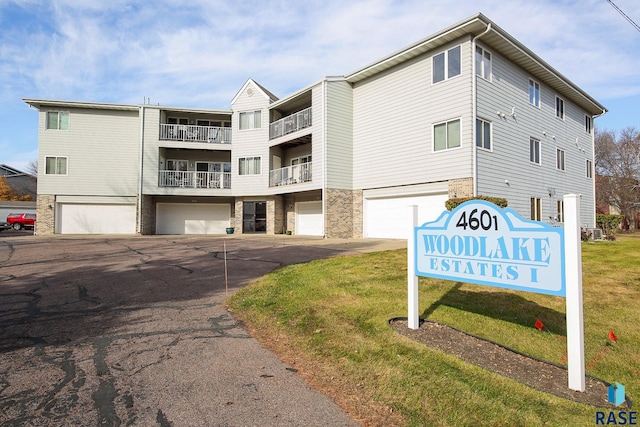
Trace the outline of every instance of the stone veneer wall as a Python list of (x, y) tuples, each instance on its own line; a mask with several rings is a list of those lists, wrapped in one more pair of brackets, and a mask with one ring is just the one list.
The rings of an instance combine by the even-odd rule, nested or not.
[(53, 235), (55, 232), (55, 214), (56, 208), (55, 199), (55, 195), (50, 195), (38, 194), (36, 204), (36, 209), (37, 219), (34, 234), (42, 236)]
[(448, 181), (448, 192), (449, 198), (460, 198), (473, 197), (473, 178), (469, 177), (469, 178), (454, 179)]
[(140, 234), (145, 235), (152, 235), (156, 234), (156, 205), (154, 201), (152, 196), (143, 195), (141, 201), (141, 212), (138, 212), (138, 214), (141, 218), (140, 230)]
[(362, 191), (358, 190), (354, 191), (341, 189), (325, 189), (325, 237), (330, 238), (347, 238), (362, 237)]

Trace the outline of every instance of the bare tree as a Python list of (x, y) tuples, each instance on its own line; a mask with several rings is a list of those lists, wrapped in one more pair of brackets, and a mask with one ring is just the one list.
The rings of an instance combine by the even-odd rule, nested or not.
[(38, 174), (38, 162), (39, 161), (35, 160), (27, 163), (26, 168), (26, 172), (34, 176), (37, 176)]
[(599, 177), (596, 187), (596, 197), (598, 205), (614, 206), (626, 219), (634, 230), (636, 215), (640, 201), (640, 133), (632, 126), (621, 131), (619, 135), (611, 131), (596, 131), (595, 140), (595, 167), (596, 173)]

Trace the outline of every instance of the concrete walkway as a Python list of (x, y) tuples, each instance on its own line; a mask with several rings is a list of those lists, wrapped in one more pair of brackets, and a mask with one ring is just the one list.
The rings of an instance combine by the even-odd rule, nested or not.
[[(54, 238), (0, 235), (0, 425), (82, 425), (117, 426), (121, 425), (200, 426), (357, 426), (332, 400), (306, 385), (293, 369), (263, 348), (241, 328), (223, 307), (224, 299), (238, 288), (279, 266), (344, 254), (406, 247), (406, 241), (368, 240), (337, 240), (291, 236), (239, 236), (215, 237), (163, 236), (124, 238), (114, 236)], [(225, 246), (228, 272), (227, 286), (224, 272)]]

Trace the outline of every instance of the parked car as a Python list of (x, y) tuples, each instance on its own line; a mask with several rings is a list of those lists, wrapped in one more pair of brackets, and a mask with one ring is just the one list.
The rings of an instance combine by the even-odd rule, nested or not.
[(33, 229), (35, 226), (36, 218), (36, 214), (32, 213), (10, 213), (7, 217), (7, 221), (11, 226), (15, 230), (19, 230), (23, 228), (29, 228)]
[(11, 229), (12, 227), (12, 225), (7, 222), (0, 222), (0, 232), (4, 230)]

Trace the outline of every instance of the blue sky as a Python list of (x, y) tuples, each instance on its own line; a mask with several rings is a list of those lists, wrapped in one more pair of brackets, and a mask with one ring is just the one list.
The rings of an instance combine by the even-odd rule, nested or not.
[[(220, 1), (216, 0), (0, 0), (0, 162), (21, 169), (37, 158), (37, 112), (28, 108), (21, 98), (32, 98), (141, 104), (147, 96), (153, 104), (228, 110), (231, 99), (250, 76), (281, 98), (326, 76), (344, 75), (481, 11), (488, 17), (609, 109), (608, 114), (595, 120), (596, 128), (618, 131), (632, 126), (640, 129), (640, 33), (605, 0), (452, 0), (369, 0), (365, 1), (319, 0)], [(640, 24), (640, 0), (613, 0), (635, 22)]]

